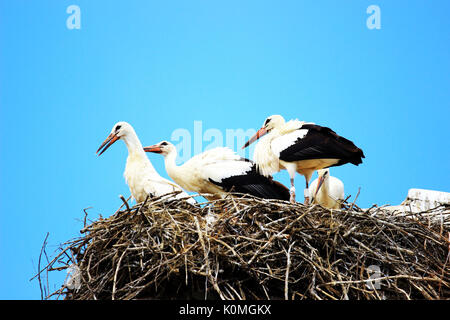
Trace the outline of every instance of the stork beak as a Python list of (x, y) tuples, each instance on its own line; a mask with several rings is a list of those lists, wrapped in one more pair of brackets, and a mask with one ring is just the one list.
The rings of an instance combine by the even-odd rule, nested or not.
[(254, 142), (269, 132), (264, 128), (260, 128), (253, 137), (252, 137), (246, 142), (242, 148), (243, 149), (247, 147)]
[(318, 192), (322, 185), (325, 179), (324, 180), (324, 176), (320, 176), (319, 178), (317, 187), (315, 192), (314, 197), (316, 197)]
[[(98, 155), (99, 156), (109, 148), (112, 144), (118, 140), (119, 140), (119, 137), (113, 133), (111, 133), (101, 145), (97, 151)], [(99, 151), (102, 150), (100, 153), (99, 153)]]
[(145, 147), (143, 148), (145, 152), (159, 153), (163, 153), (162, 152), (161, 148), (157, 145), (153, 145), (151, 146)]

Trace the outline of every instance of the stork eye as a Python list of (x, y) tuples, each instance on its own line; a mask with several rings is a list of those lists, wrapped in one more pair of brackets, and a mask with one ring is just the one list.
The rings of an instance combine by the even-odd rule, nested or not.
[(121, 125), (118, 125), (115, 130), (115, 132), (119, 132), (117, 131), (121, 129)]
[(267, 118), (265, 122), (264, 125), (265, 126), (269, 125), (268, 124), (271, 120), (269, 117), (268, 120)]
[(166, 146), (169, 144), (167, 142), (163, 142), (159, 145), (162, 146)]

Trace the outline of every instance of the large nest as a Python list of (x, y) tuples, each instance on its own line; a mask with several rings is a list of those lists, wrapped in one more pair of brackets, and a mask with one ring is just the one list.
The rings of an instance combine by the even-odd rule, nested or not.
[(340, 210), (329, 210), (317, 205), (307, 206), (279, 201), (237, 196), (193, 206), (182, 200), (166, 202), (162, 199), (148, 200), (131, 208), (125, 206), (107, 219), (101, 218), (84, 227), (81, 237), (63, 244), (55, 258), (39, 271), (39, 279), (47, 272), (71, 268), (73, 277), (55, 292), (44, 294), (47, 298), (62, 297), (66, 299), (446, 299), (450, 298), (449, 246), (450, 242), (450, 206), (443, 206), (426, 212), (396, 214), (378, 207), (363, 210), (352, 204)]

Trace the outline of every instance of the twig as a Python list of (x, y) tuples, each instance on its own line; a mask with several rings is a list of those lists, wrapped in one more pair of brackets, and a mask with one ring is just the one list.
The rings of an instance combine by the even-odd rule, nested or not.
[[(41, 269), (41, 258), (47, 244), (47, 240), (49, 235), (49, 232), (47, 232), (46, 236), (42, 245), (38, 261), (38, 270), (40, 271)], [(43, 300), (45, 295), (42, 287), (41, 280), (40, 272), (39, 271), (38, 274), (38, 278), (40, 289), (41, 296), (41, 300)]]
[(286, 268), (285, 279), (285, 286), (284, 288), (285, 300), (288, 300), (289, 298), (288, 294), (289, 288), (289, 272), (291, 264), (291, 259), (290, 254), (292, 247), (295, 243), (295, 242), (296, 241), (292, 242), (288, 249), (286, 256), (287, 256)]
[(130, 208), (128, 203), (126, 199), (125, 199), (123, 195), (119, 195), (119, 197), (123, 202), (126, 207), (128, 212), (130, 212)]

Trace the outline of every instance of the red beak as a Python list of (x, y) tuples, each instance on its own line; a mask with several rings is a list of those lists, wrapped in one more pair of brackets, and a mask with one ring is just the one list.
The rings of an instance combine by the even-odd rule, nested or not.
[[(113, 144), (118, 140), (119, 140), (119, 137), (112, 133), (111, 133), (101, 145), (97, 151), (96, 153), (99, 153), (98, 155), (99, 156), (104, 152)], [(102, 149), (103, 147), (103, 149), (100, 153), (98, 152)]]
[(160, 153), (162, 153), (161, 148), (157, 145), (154, 145), (146, 147), (143, 148), (145, 152)]
[(254, 142), (269, 132), (264, 128), (260, 128), (253, 137), (252, 137), (246, 142), (242, 148), (243, 149), (247, 147)]

